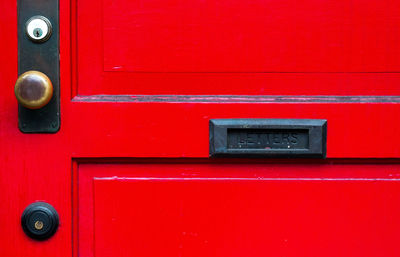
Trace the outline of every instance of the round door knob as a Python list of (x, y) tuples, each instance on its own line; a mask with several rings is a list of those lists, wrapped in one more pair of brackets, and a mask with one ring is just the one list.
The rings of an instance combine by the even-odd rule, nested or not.
[(40, 240), (44, 240), (50, 238), (57, 230), (59, 223), (59, 219), (57, 211), (49, 204), (44, 202), (37, 202), (29, 205), (24, 211), (21, 217), (21, 223), (23, 230), (27, 235), (33, 239)]
[(15, 87), (15, 94), (18, 101), (21, 105), (27, 108), (32, 109), (38, 109), (43, 107), (49, 102), (52, 97), (53, 93), (53, 87), (51, 81), (44, 73), (37, 71), (27, 71), (19, 76), (16, 82)]

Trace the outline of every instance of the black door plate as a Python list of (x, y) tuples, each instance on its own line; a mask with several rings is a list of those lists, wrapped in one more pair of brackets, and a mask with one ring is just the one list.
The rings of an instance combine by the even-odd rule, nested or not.
[[(18, 20), (18, 75), (30, 70), (34, 70), (42, 72), (48, 76), (52, 82), (53, 86), (53, 94), (52, 98), (48, 104), (42, 108), (34, 110), (26, 108), (21, 105), (18, 108), (18, 113), (19, 129), (25, 133), (54, 133), (58, 131), (60, 127), (60, 116), (59, 61), (59, 5), (58, 0), (35, 1), (31, 0), (17, 0)], [(37, 15), (41, 15), (47, 18), (52, 23), (52, 35), (46, 42), (40, 43), (32, 42), (25, 33), (26, 22), (32, 17)]]

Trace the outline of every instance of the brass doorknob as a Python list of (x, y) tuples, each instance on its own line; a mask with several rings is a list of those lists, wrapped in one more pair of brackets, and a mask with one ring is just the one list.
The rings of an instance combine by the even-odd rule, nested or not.
[(53, 87), (51, 81), (44, 73), (37, 71), (27, 71), (19, 76), (16, 82), (15, 87), (15, 94), (18, 101), (21, 105), (27, 108), (32, 109), (38, 109), (43, 107), (49, 102), (52, 97), (53, 93)]

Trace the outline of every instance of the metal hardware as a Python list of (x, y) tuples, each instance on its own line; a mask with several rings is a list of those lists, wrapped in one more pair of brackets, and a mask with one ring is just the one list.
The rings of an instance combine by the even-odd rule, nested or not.
[(51, 82), (49, 78), (44, 74), (40, 72), (36, 71), (28, 71), (19, 76), (16, 82), (15, 87), (15, 94), (17, 99), (20, 104), (27, 108), (32, 109), (37, 109), (41, 108), (47, 104), (50, 100), (53, 94), (53, 87)]
[(33, 109), (29, 106), (20, 101), (18, 111), (19, 129), (25, 133), (54, 133), (58, 131), (60, 127), (60, 108), (59, 85), (59, 7), (58, 0), (35, 1), (29, 0), (17, 0), (18, 16), (18, 74), (20, 75), (28, 71), (39, 71), (48, 77), (53, 87), (53, 94), (47, 104), (37, 109)]
[(24, 233), (33, 239), (38, 240), (45, 240), (49, 238), (54, 235), (57, 230), (59, 223), (59, 217), (57, 212), (50, 204), (43, 202), (37, 202), (29, 205), (24, 211), (21, 217), (21, 223)]
[(326, 138), (327, 120), (295, 119), (217, 119), (215, 120), (210, 120), (210, 157), (268, 157), (277, 158), (304, 157), (325, 158), (326, 154)]
[(26, 23), (26, 33), (30, 40), (34, 42), (43, 42), (47, 41), (50, 37), (52, 33), (52, 27), (51, 23), (47, 18), (43, 16), (38, 15), (30, 18)]

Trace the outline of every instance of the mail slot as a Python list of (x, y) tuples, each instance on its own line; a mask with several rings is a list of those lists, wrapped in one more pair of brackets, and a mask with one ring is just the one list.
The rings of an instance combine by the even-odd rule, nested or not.
[(325, 158), (326, 154), (326, 145), (327, 121), (318, 119), (216, 119), (210, 121), (210, 157), (297, 157), (306, 157)]

